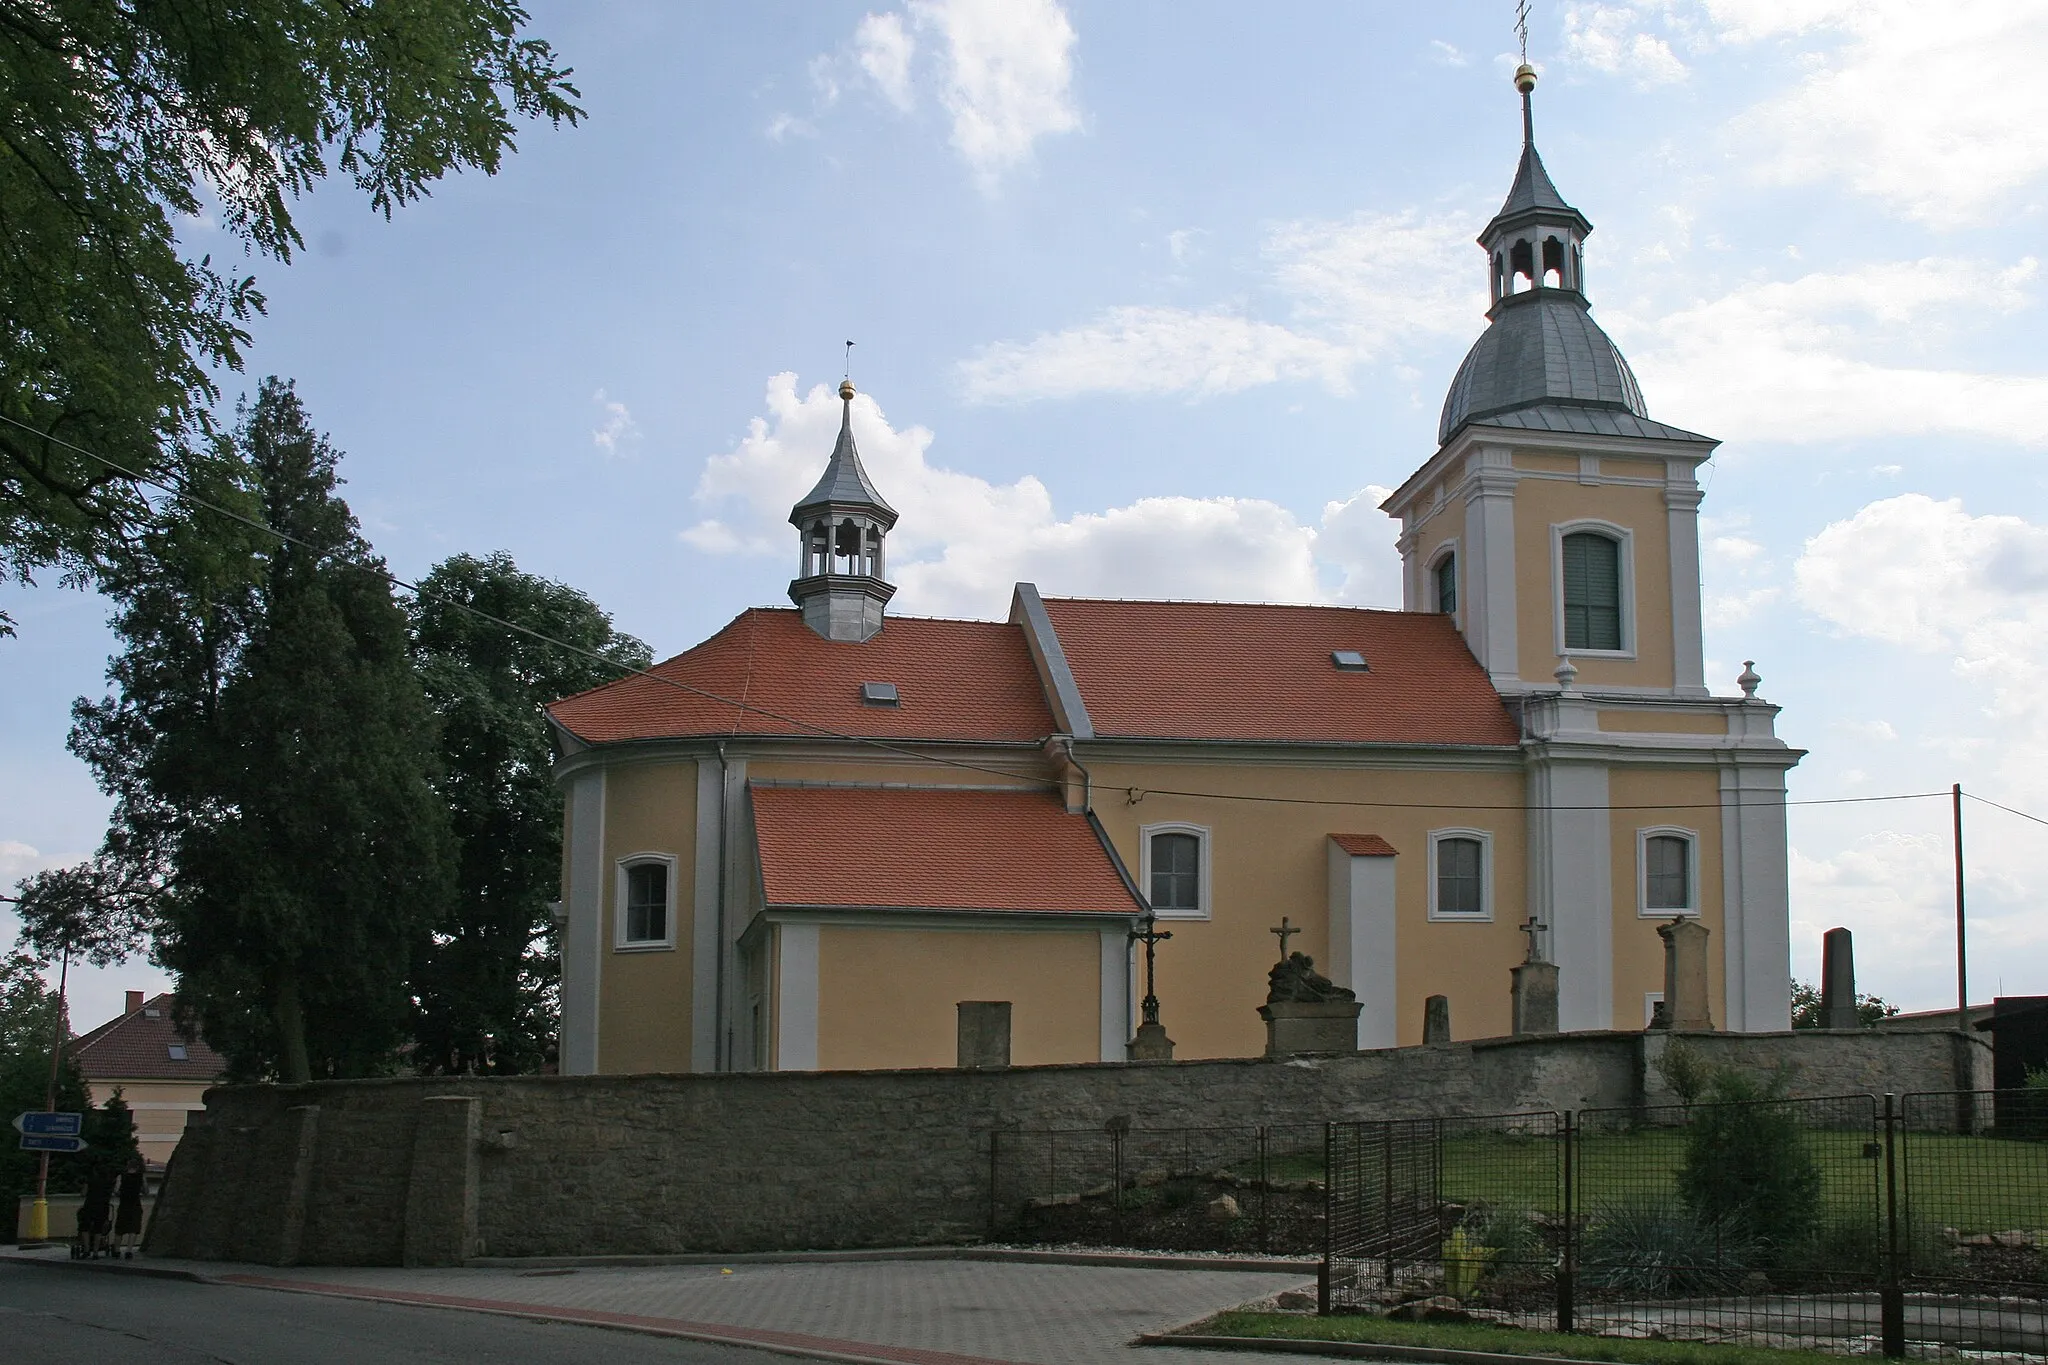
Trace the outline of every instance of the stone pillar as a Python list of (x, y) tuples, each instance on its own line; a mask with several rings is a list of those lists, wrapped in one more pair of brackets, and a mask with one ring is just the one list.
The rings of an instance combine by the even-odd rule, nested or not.
[(1856, 1004), (1852, 933), (1849, 929), (1838, 927), (1825, 932), (1822, 979), (1821, 1026), (1830, 1029), (1855, 1029), (1861, 1026)]
[(1267, 1026), (1267, 1058), (1276, 1059), (1299, 1055), (1356, 1052), (1358, 1048), (1358, 1021), (1362, 1006), (1355, 998), (1311, 1002), (1270, 1001), (1257, 1010)]
[(1003, 1069), (1010, 1066), (1012, 1001), (962, 1001), (957, 1003), (957, 1066), (961, 1069)]
[(1511, 969), (1512, 985), (1512, 1031), (1515, 1036), (1556, 1034), (1559, 1030), (1558, 986), (1560, 969), (1553, 963), (1529, 961)]
[(1157, 1062), (1172, 1061), (1174, 1044), (1167, 1035), (1163, 1025), (1155, 1021), (1141, 1023), (1133, 1037), (1126, 1046), (1128, 1060), (1135, 1062)]
[(403, 1235), (404, 1266), (460, 1266), (474, 1254), (478, 1229), (480, 1100), (466, 1096), (427, 1096), (422, 1099), (415, 1129)]
[(1425, 1001), (1424, 1044), (1431, 1046), (1443, 1046), (1451, 1043), (1450, 1005), (1446, 995), (1430, 995)]
[(1675, 1031), (1709, 1031), (1713, 1029), (1709, 1000), (1707, 945), (1710, 933), (1695, 917), (1674, 918), (1656, 929), (1665, 946), (1665, 977), (1664, 1002), (1669, 1028)]

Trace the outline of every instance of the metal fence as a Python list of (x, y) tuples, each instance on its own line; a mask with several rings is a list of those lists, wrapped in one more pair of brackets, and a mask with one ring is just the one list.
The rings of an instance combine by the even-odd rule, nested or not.
[(998, 1130), (989, 1134), (988, 1238), (1002, 1242), (1185, 1251), (1229, 1251), (1316, 1256), (1324, 1249), (1324, 1125), (1319, 1123), (1158, 1129), (1136, 1128), (1126, 1119), (1114, 1119), (1100, 1129)]
[(1462, 1118), (1329, 1124), (1327, 1131), (1322, 1309), (1457, 1315), (1531, 1329), (1941, 1358), (1982, 1351), (2048, 1355), (2048, 1095), (2026, 1092), (1962, 1092), (1878, 1098), (1870, 1095)]

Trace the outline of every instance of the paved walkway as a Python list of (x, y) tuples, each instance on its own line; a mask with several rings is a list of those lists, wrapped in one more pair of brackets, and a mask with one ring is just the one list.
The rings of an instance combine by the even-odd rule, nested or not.
[[(751, 1345), (817, 1358), (901, 1365), (1217, 1365), (1219, 1356), (1199, 1351), (1155, 1347), (1134, 1358), (1128, 1344), (1141, 1333), (1166, 1330), (1238, 1303), (1305, 1285), (1299, 1271), (1204, 1271), (936, 1260), (827, 1262), (533, 1270), (511, 1268), (427, 1269), (301, 1267), (288, 1269), (219, 1263), (143, 1260), (132, 1268), (189, 1271), (219, 1283), (537, 1317)], [(1280, 1359), (1276, 1356), (1232, 1354), (1238, 1360)]]

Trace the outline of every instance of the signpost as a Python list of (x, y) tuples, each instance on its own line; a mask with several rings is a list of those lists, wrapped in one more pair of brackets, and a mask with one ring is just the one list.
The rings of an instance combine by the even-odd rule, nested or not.
[(68, 1112), (31, 1112), (21, 1113), (12, 1123), (21, 1135), (19, 1145), (22, 1150), (42, 1152), (75, 1153), (84, 1150), (87, 1144), (81, 1135), (83, 1114)]

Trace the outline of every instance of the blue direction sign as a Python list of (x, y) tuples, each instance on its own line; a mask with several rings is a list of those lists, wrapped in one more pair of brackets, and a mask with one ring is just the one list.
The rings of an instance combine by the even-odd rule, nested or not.
[(19, 1147), (24, 1150), (63, 1153), (74, 1153), (84, 1150), (87, 1145), (82, 1137), (67, 1135), (35, 1134), (24, 1134), (20, 1139)]
[(39, 1112), (32, 1111), (19, 1114), (12, 1124), (16, 1130), (26, 1136), (56, 1136), (75, 1137), (82, 1133), (83, 1115), (77, 1112)]

